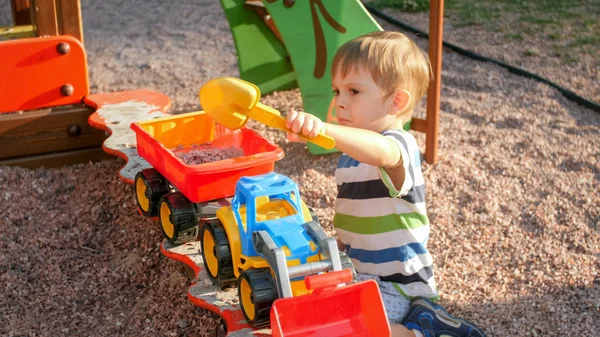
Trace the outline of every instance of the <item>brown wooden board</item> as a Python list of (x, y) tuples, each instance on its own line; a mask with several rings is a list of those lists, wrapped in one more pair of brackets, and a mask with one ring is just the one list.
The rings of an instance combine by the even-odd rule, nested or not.
[(58, 30), (60, 35), (69, 35), (75, 37), (83, 43), (83, 30), (82, 26), (80, 2), (79, 0), (56, 0), (57, 12), (57, 20)]
[(412, 118), (410, 126), (411, 129), (416, 131), (426, 133), (427, 131), (427, 121), (423, 119), (417, 118)]
[(88, 117), (95, 111), (87, 106), (82, 104), (14, 113), (0, 114), (0, 159), (48, 153), (52, 152), (101, 146), (106, 137), (104, 132), (91, 127), (87, 122)]
[(11, 0), (11, 5), (13, 21), (13, 26), (24, 25), (31, 25), (32, 23), (30, 9), (31, 11), (31, 7), (30, 0)]
[(0, 166), (18, 166), (33, 169), (42, 167), (47, 168), (61, 167), (67, 165), (71, 165), (83, 163), (94, 162), (105, 160), (114, 159), (115, 157), (109, 155), (100, 147), (99, 147), (52, 153), (34, 156), (27, 156), (8, 159), (0, 160)]
[(31, 15), (33, 24), (35, 27), (37, 37), (38, 36), (54, 36), (58, 35), (58, 29), (56, 15), (56, 7), (55, 0), (31, 0)]

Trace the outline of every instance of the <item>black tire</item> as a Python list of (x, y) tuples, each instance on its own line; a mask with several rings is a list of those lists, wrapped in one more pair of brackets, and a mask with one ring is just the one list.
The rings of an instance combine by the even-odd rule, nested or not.
[(180, 192), (173, 192), (164, 195), (160, 200), (159, 215), (159, 224), (164, 235), (171, 244), (178, 245), (196, 240), (198, 233), (198, 223), (194, 206), (192, 202)]
[(357, 274), (350, 258), (343, 252), (339, 252), (339, 255), (341, 263), (342, 269), (346, 269), (347, 268), (351, 269), (353, 277), (353, 281), (350, 283), (353, 283), (357, 281)]
[(248, 323), (255, 327), (261, 327), (269, 323), (270, 319), (270, 313), (273, 303), (278, 297), (276, 285), (269, 268), (262, 268), (260, 269), (250, 269), (243, 271), (240, 275), (238, 283), (238, 295), (242, 311)]
[(136, 202), (138, 207), (144, 216), (149, 217), (158, 216), (158, 209), (160, 200), (163, 195), (170, 192), (171, 188), (167, 180), (156, 170), (152, 168), (145, 169), (137, 173), (134, 179), (134, 189)]
[(232, 256), (226, 232), (219, 219), (212, 219), (204, 222), (200, 230), (200, 237), (204, 267), (214, 284), (223, 287), (236, 282), (233, 266)]

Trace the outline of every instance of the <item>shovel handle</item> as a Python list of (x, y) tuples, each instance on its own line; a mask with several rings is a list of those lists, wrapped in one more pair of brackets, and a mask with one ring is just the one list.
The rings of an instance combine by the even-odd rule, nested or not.
[[(258, 102), (247, 116), (266, 125), (275, 128), (292, 133), (292, 130), (286, 126), (284, 117), (275, 109)], [(299, 134), (297, 135), (302, 139), (320, 146), (326, 149), (333, 149), (335, 146), (335, 140), (329, 136), (322, 133), (319, 133), (318, 135), (312, 138)]]

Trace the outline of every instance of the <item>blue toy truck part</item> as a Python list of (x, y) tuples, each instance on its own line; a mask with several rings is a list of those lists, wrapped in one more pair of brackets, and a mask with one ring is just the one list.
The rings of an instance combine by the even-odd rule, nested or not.
[[(291, 253), (288, 259), (298, 259), (302, 263), (306, 263), (308, 257), (315, 255), (319, 252), (311, 248), (310, 242), (313, 241), (302, 224), (306, 222), (303, 215), (298, 187), (295, 182), (288, 177), (273, 172), (263, 175), (240, 178), (236, 185), (236, 193), (232, 201), (232, 210), (239, 228), (242, 254), (246, 256), (259, 256), (252, 242), (252, 234), (259, 231), (266, 231), (272, 239), (277, 247), (287, 247)], [(282, 218), (259, 221), (256, 220), (257, 198), (266, 196), (271, 200), (284, 200), (295, 209), (295, 213)], [(246, 223), (244, 227), (239, 209), (242, 205), (246, 205)]]

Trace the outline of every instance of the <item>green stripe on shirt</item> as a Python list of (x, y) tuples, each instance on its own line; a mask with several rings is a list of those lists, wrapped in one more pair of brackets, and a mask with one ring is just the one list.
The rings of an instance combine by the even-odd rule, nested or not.
[[(390, 282), (398, 293), (399, 294), (407, 298), (412, 299), (416, 299), (420, 297), (422, 296), (410, 296), (405, 293), (401, 288), (401, 285), (394, 282)], [(426, 297), (430, 300), (434, 301), (438, 301), (440, 298), (439, 292), (435, 294), (430, 297)]]
[(394, 231), (400, 229), (416, 229), (429, 224), (428, 216), (414, 212), (413, 213), (391, 214), (383, 216), (369, 217), (359, 217), (337, 213), (334, 217), (333, 222), (335, 227), (351, 232), (359, 234), (379, 234)]

